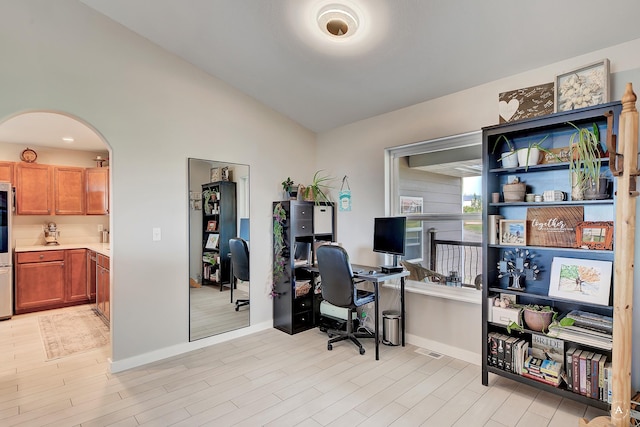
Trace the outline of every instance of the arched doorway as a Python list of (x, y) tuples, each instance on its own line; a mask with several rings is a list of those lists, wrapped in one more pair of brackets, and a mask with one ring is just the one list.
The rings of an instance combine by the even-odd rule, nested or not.
[[(83, 349), (93, 333), (77, 326), (79, 321), (76, 315), (83, 307), (83, 315), (88, 320), (87, 327), (103, 324), (108, 327), (94, 344), (107, 346), (111, 355), (111, 344), (109, 328), (110, 274), (100, 276), (95, 269), (102, 267), (102, 274), (111, 272), (111, 255), (107, 231), (111, 229), (110, 194), (110, 148), (104, 139), (92, 126), (75, 116), (56, 111), (28, 111), (19, 113), (0, 121), (0, 181), (10, 181), (14, 189), (14, 208), (9, 223), (11, 230), (9, 246), (13, 252), (13, 315), (18, 316), (25, 313), (37, 313), (47, 358), (61, 357)], [(70, 322), (71, 337), (53, 338), (46, 336), (48, 327), (62, 331), (63, 326), (46, 323), (62, 320), (62, 313), (67, 314), (65, 321)], [(33, 209), (32, 200), (47, 206), (44, 210)], [(99, 303), (101, 299), (107, 303), (101, 306), (105, 316), (100, 316)], [(101, 283), (103, 288), (100, 298), (96, 289)], [(63, 353), (50, 353), (51, 349), (61, 349)]]

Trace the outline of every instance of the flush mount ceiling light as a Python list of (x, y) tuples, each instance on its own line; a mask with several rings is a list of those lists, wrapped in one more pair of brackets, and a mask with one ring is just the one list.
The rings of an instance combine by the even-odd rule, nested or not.
[(318, 13), (317, 20), (320, 30), (325, 34), (333, 38), (338, 38), (343, 39), (353, 36), (357, 31), (359, 24), (358, 15), (350, 8), (344, 5), (333, 4), (323, 7)]

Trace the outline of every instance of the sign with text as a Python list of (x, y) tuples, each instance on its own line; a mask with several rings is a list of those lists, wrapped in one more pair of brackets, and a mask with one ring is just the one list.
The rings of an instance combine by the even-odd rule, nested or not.
[(583, 221), (584, 215), (584, 206), (567, 206), (565, 207), (551, 207), (531, 208), (527, 209), (527, 227), (528, 245), (535, 246), (562, 247), (570, 248), (575, 247), (576, 241), (576, 226)]

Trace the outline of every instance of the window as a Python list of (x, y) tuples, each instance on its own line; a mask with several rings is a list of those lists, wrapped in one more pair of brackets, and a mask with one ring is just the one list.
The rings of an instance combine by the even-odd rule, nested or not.
[[(482, 135), (480, 131), (387, 149), (386, 153), (387, 199), (386, 209), (388, 215), (407, 215), (407, 244), (405, 260), (422, 269), (422, 274), (412, 274), (409, 280), (422, 282), (428, 285), (441, 286), (447, 284), (447, 277), (460, 277), (461, 292), (472, 291), (478, 293), (482, 262), (481, 254), (482, 226), (481, 198), (482, 190)], [(449, 281), (449, 285), (458, 285), (456, 280)]]

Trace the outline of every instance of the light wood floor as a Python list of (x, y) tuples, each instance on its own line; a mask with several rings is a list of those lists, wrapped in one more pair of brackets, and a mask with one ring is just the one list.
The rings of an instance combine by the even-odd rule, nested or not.
[(46, 362), (35, 314), (17, 316), (0, 324), (0, 426), (7, 426), (185, 426), (294, 426), (355, 426), (492, 426), (577, 426), (578, 416), (595, 417), (603, 412), (493, 375), (487, 388), (480, 384), (480, 367), (447, 357), (436, 359), (417, 353), (415, 347), (381, 347), (381, 360), (375, 361), (372, 341), (364, 342), (368, 352), (361, 357), (351, 343), (336, 344), (332, 352), (326, 351), (326, 335), (314, 330), (291, 336), (273, 329), (116, 374), (108, 373), (108, 347), (83, 354)]
[(250, 306), (242, 306), (239, 311), (235, 311), (235, 301), (238, 299), (247, 299), (249, 295), (248, 292), (248, 282), (239, 282), (236, 289), (234, 289), (234, 303), (230, 303), (230, 289), (225, 287), (221, 293), (219, 286), (203, 286), (199, 288), (190, 288), (190, 334), (191, 340), (194, 340), (249, 326), (250, 318), (249, 319)]

